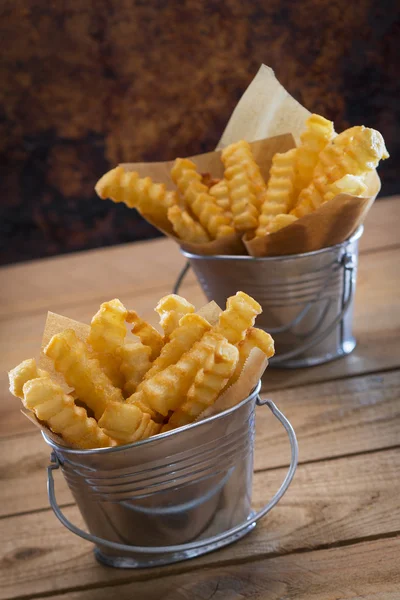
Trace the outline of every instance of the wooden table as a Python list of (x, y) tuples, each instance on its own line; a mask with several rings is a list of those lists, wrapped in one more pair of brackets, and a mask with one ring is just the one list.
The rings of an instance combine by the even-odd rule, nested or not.
[[(138, 243), (2, 268), (0, 317), (1, 321), (0, 488), (0, 599), (50, 598), (78, 600), (141, 599), (215, 599), (322, 600), (353, 599), (384, 600), (400, 598), (400, 338), (400, 241), (399, 237), (400, 197), (378, 201), (370, 214), (362, 240), (354, 326), (359, 345), (351, 356), (323, 366), (295, 371), (268, 371), (263, 392), (273, 399), (291, 421), (298, 435), (301, 463), (287, 495), (253, 532), (232, 546), (194, 560), (152, 570), (128, 571), (107, 568), (96, 563), (91, 545), (65, 530), (48, 507), (45, 470), (50, 453), (38, 432), (19, 412), (19, 404), (8, 392), (6, 371), (23, 359), (37, 354), (47, 309), (87, 322), (102, 301), (116, 297), (154, 321), (152, 309), (158, 298), (169, 292), (184, 261), (174, 244), (166, 240)], [(258, 508), (275, 490), (285, 474), (289, 458), (288, 441), (282, 429), (268, 412), (260, 411), (257, 421), (254, 504)], [(67, 516), (79, 524), (82, 520), (61, 477), (57, 476), (58, 496)], [(181, 292), (200, 306), (204, 298), (192, 274)]]

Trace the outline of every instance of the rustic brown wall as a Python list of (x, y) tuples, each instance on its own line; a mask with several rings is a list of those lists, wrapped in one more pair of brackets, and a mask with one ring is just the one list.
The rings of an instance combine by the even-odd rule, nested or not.
[(154, 230), (127, 208), (95, 199), (92, 185), (103, 172), (120, 161), (168, 159), (213, 149), (234, 106), (263, 62), (273, 67), (282, 84), (308, 108), (334, 120), (338, 130), (359, 122), (377, 128), (384, 134), (392, 159), (382, 166), (383, 194), (400, 192), (397, 168), (400, 148), (398, 42), (400, 35), (397, 0), (147, 0), (2, 0), (0, 28), (2, 47), (0, 70), (0, 144), (2, 171), (1, 263), (9, 262), (154, 236)]

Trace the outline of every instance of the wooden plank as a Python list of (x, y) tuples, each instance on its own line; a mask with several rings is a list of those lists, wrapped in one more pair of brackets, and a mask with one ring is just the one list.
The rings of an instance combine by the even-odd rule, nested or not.
[[(276, 392), (269, 395), (290, 420), (296, 431), (300, 448), (300, 459), (301, 463), (390, 447), (400, 443), (400, 371), (339, 381)], [(49, 460), (50, 449), (36, 430), (31, 425), (32, 431), (21, 436), (0, 438), (0, 456), (2, 456), (0, 496), (0, 516), (46, 508), (48, 504), (45, 482), (45, 470)], [(257, 413), (255, 456), (255, 469), (260, 470), (286, 466), (290, 459), (288, 439), (282, 427), (267, 408), (259, 407)], [(63, 479), (59, 477), (58, 496), (62, 504), (71, 502), (72, 498)], [(26, 489), (30, 490), (28, 505), (24, 493)]]
[[(131, 296), (144, 290), (163, 289), (163, 293), (170, 292), (184, 261), (176, 244), (170, 240), (160, 239), (149, 242), (142, 242), (95, 250), (0, 268), (2, 285), (0, 291), (0, 317), (7, 318), (12, 315), (45, 311), (50, 308), (56, 312), (67, 307), (87, 302), (95, 305), (111, 297)], [(399, 244), (397, 224), (400, 215), (400, 198), (394, 197), (376, 202), (369, 216), (361, 243), (361, 251), (381, 250)], [(194, 274), (188, 274), (188, 281), (194, 281)]]
[[(110, 585), (119, 581), (148, 579), (207, 566), (234, 562), (238, 563), (258, 558), (310, 550), (378, 536), (391, 535), (399, 530), (398, 513), (400, 454), (397, 450), (380, 452), (300, 466), (291, 488), (282, 500), (251, 534), (232, 546), (191, 561), (160, 568), (130, 572), (107, 569), (95, 563), (89, 544), (69, 533), (48, 510), (0, 520), (0, 599), (11, 598), (17, 593), (19, 597), (26, 595), (46, 595), (77, 587)], [(286, 468), (255, 474), (253, 498), (256, 509), (269, 498), (283, 479)], [(78, 525), (82, 524), (77, 507), (65, 508), (65, 515)]]
[[(398, 557), (400, 553), (400, 538), (360, 543), (346, 547), (309, 552), (247, 563), (197, 571), (170, 577), (163, 577), (148, 581), (137, 582), (100, 589), (82, 590), (68, 593), (68, 600), (131, 600), (136, 597), (142, 600), (212, 600), (234, 600), (356, 600), (398, 600), (399, 596), (400, 574), (398, 568)], [(62, 600), (63, 596), (51, 596), (48, 600)]]

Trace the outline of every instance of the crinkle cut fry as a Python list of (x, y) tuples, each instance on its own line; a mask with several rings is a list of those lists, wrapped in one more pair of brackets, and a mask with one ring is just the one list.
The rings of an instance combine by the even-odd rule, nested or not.
[(214, 197), (210, 195), (207, 186), (202, 183), (201, 176), (197, 171), (194, 163), (188, 159), (182, 159), (178, 158), (175, 161), (171, 171), (171, 176), (179, 191), (192, 212), (199, 220), (204, 229), (209, 233), (212, 239), (215, 239), (229, 235), (235, 234), (230, 219), (218, 205)]
[(101, 417), (108, 402), (123, 402), (121, 390), (113, 386), (109, 378), (105, 375), (96, 359), (90, 358), (90, 353), (87, 347), (76, 335), (73, 329), (68, 329), (53, 336), (44, 351), (46, 355), (52, 359), (56, 370), (63, 374), (65, 380), (70, 387), (74, 389), (79, 399), (92, 409), (97, 420)]
[(118, 441), (118, 443), (125, 444), (144, 439), (159, 432), (161, 426), (152, 421), (150, 414), (142, 412), (139, 407), (125, 403), (110, 403), (104, 412), (99, 422), (99, 424), (109, 436)]
[(64, 393), (62, 388), (48, 377), (43, 377), (27, 381), (23, 388), (24, 397), (22, 402), (26, 408), (34, 412), (39, 420), (46, 423), (53, 432), (62, 435), (63, 439), (74, 448), (88, 449), (93, 448), (108, 447), (115, 444), (99, 427), (95, 419), (88, 417), (86, 409), (76, 406), (73, 397)]
[(228, 298), (226, 308), (220, 315), (216, 331), (222, 335), (232, 344), (236, 344), (243, 340), (246, 334), (247, 329), (253, 326), (255, 319), (262, 311), (262, 309), (258, 302), (243, 292), (239, 291), (236, 295)]
[(249, 142), (242, 140), (232, 144), (225, 149), (225, 158), (229, 157), (229, 160), (234, 160), (244, 166), (252, 184), (252, 190), (255, 196), (255, 206), (259, 211), (265, 199), (267, 187), (258, 165), (255, 159)]
[(124, 379), (124, 392), (128, 395), (133, 394), (145, 375), (151, 367), (151, 362), (150, 357), (151, 353), (151, 349), (140, 342), (131, 342), (133, 343), (128, 343), (118, 348), (117, 353), (121, 361), (120, 369)]
[(134, 311), (128, 311), (126, 322), (133, 324), (132, 333), (137, 336), (138, 336), (143, 344), (151, 348), (151, 353), (150, 360), (153, 361), (159, 355), (164, 343), (162, 335), (151, 325), (143, 319)]
[(109, 198), (116, 203), (124, 202), (130, 208), (135, 208), (144, 216), (148, 216), (163, 227), (169, 224), (167, 212), (172, 205), (177, 203), (177, 199), (176, 194), (167, 192), (164, 184), (153, 183), (150, 177), (140, 178), (137, 172), (126, 171), (122, 166), (118, 166), (102, 176), (95, 186), (96, 192), (101, 199)]
[(382, 135), (375, 130), (359, 126), (347, 130), (340, 134), (331, 141), (320, 154), (318, 163), (314, 170), (313, 179), (309, 186), (300, 193), (297, 204), (291, 213), (299, 218), (316, 210), (326, 201), (331, 198), (332, 185), (348, 175), (361, 177), (378, 166), (380, 160), (389, 157), (386, 149)]
[(168, 218), (172, 225), (174, 232), (181, 240), (192, 243), (205, 243), (211, 240), (203, 226), (198, 222), (194, 220), (188, 212), (177, 205), (175, 205), (168, 209)]
[(145, 380), (150, 378), (159, 372), (173, 364), (177, 363), (184, 353), (190, 350), (194, 343), (200, 340), (204, 334), (211, 329), (211, 325), (203, 318), (199, 315), (192, 313), (188, 313), (182, 317), (177, 328), (173, 330), (170, 336), (170, 340), (163, 347), (159, 356), (152, 364), (150, 369), (145, 375), (144, 381), (139, 384), (138, 389), (140, 390), (143, 385)]
[(168, 367), (145, 381), (140, 390), (127, 399), (127, 403), (135, 404), (139, 400), (150, 406), (151, 408), (166, 417), (170, 410), (176, 410), (184, 400), (189, 389), (192, 384), (197, 373), (201, 366), (214, 351), (215, 347), (223, 337), (212, 330), (204, 334), (200, 341), (196, 342), (188, 352), (184, 353), (177, 363)]
[(229, 188), (226, 179), (222, 179), (209, 188), (210, 195), (214, 197), (218, 205), (226, 212), (231, 214), (230, 198), (229, 193)]
[(297, 191), (300, 191), (309, 185), (312, 180), (314, 170), (318, 162), (319, 154), (335, 136), (334, 123), (317, 114), (312, 114), (306, 121), (306, 130), (301, 134), (300, 138), (301, 142), (296, 152), (296, 177), (295, 184)]
[(229, 383), (232, 384), (238, 379), (251, 352), (254, 348), (258, 348), (265, 354), (267, 358), (271, 358), (275, 352), (273, 338), (266, 332), (258, 328), (250, 327), (247, 331), (244, 339), (238, 344), (239, 358), (235, 371)]
[(170, 294), (160, 299), (155, 309), (160, 317), (160, 324), (164, 331), (165, 337), (167, 340), (172, 333), (178, 326), (181, 318), (187, 314), (194, 313), (195, 309), (194, 305), (189, 302), (184, 298), (176, 294)]
[(48, 376), (47, 372), (37, 368), (36, 360), (32, 358), (23, 361), (9, 372), (8, 374), (10, 386), (10, 392), (16, 397), (23, 399), (23, 387), (26, 382), (32, 379)]
[(256, 236), (260, 237), (276, 229), (274, 223), (278, 215), (285, 214), (291, 210), (295, 196), (295, 172), (296, 148), (283, 153), (276, 153), (273, 158), (270, 172), (270, 176), (264, 201), (261, 208), (261, 213), (259, 219), (259, 225), (256, 232)]
[(187, 395), (187, 399), (171, 416), (168, 422), (171, 426), (178, 427), (194, 421), (207, 407), (212, 406), (227, 383), (234, 371), (238, 361), (239, 355), (238, 349), (223, 338), (214, 350), (213, 354), (206, 361), (203, 368), (199, 370)]
[(225, 178), (228, 184), (230, 198), (230, 202), (234, 225), (237, 231), (244, 232), (257, 229), (258, 223), (259, 211), (257, 207), (258, 202), (253, 183), (249, 175), (246, 165), (236, 153), (231, 151), (231, 147), (229, 146), (222, 151), (221, 158), (225, 168)]
[(90, 331), (87, 341), (93, 350), (94, 356), (99, 362), (105, 373), (116, 387), (122, 388), (124, 383), (120, 370), (121, 361), (117, 353), (118, 348), (123, 345), (126, 335), (126, 329), (125, 320), (127, 315), (127, 311), (123, 304), (117, 298), (110, 301), (102, 303), (99, 310), (93, 317), (91, 322)]

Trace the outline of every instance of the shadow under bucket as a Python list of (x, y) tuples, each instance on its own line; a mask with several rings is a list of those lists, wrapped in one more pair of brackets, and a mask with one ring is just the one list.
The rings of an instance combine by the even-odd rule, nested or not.
[[(89, 450), (75, 450), (61, 446), (43, 432), (43, 437), (53, 450), (48, 472), (48, 491), (50, 504), (59, 520), (72, 532), (96, 545), (95, 556), (101, 562), (113, 567), (136, 568), (163, 565), (195, 557), (217, 549), (238, 540), (253, 529), (257, 522), (271, 510), (287, 490), (296, 470), (298, 455), (297, 441), (292, 426), (270, 399), (264, 402), (258, 398), (261, 383), (245, 400), (233, 408), (194, 424), (126, 446)], [(291, 464), (282, 485), (270, 501), (258, 512), (253, 511), (251, 505), (255, 409), (256, 405), (267, 405), (286, 430), (291, 444)], [(67, 519), (56, 501), (53, 472), (60, 467), (90, 532), (80, 529)]]
[(286, 368), (308, 367), (324, 363), (348, 354), (355, 348), (356, 342), (352, 334), (353, 308), (358, 258), (358, 243), (364, 229), (360, 226), (351, 238), (340, 244), (309, 253), (275, 257), (256, 258), (248, 256), (219, 255), (215, 256), (197, 255), (181, 250), (188, 261), (175, 286), (174, 292), (178, 293), (180, 286), (190, 265), (193, 269), (208, 300), (225, 307), (226, 299), (240, 290), (255, 298), (262, 306), (263, 312), (257, 319), (257, 326), (267, 331), (274, 337), (276, 354), (270, 361), (271, 366)]

